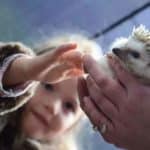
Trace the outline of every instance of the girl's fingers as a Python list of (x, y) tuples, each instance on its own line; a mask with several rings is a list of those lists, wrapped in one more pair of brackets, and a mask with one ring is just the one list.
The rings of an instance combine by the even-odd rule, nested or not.
[(66, 72), (66, 76), (71, 77), (78, 77), (82, 75), (83, 75), (84, 71), (83, 73), (83, 70), (76, 68), (72, 68), (74, 69), (68, 70), (68, 72)]
[(71, 78), (73, 76), (77, 76), (75, 75), (67, 75), (69, 71), (70, 72), (71, 72), (73, 68), (73, 66), (68, 64), (61, 64), (63, 65), (59, 65), (52, 68), (50, 68), (40, 74), (39, 79), (40, 80), (42, 80), (44, 82), (54, 83), (59, 82), (63, 80), (65, 80)]
[[(56, 50), (51, 50), (47, 52), (40, 55), (36, 56), (33, 58), (29, 58), (29, 60), (27, 65), (28, 73), (29, 71), (32, 75), (34, 79), (35, 78), (41, 73), (49, 68), (50, 68), (59, 63), (60, 62), (56, 59), (58, 59), (65, 53), (71, 51), (76, 48), (76, 44), (68, 44), (61, 46), (55, 49)], [(71, 64), (71, 63), (69, 64), (68, 62), (68, 67), (69, 65), (73, 65), (73, 63)]]
[(73, 43), (71, 44), (66, 44), (59, 47), (55, 49), (54, 56), (53, 57), (57, 58), (64, 54), (64, 53), (68, 52), (77, 48), (77, 44)]
[(75, 51), (73, 50), (65, 53), (60, 57), (58, 61), (61, 63), (65, 62), (71, 64), (75, 65), (76, 67), (81, 69), (82, 70), (83, 70), (82, 55), (79, 51)]
[(37, 56), (33, 59), (31, 60), (32, 62), (30, 64), (32, 68), (33, 69), (37, 71), (38, 72), (40, 72), (48, 67), (52, 67), (51, 66), (55, 64), (53, 63), (58, 63), (57, 58), (58, 60), (60, 56), (61, 57), (65, 52), (71, 51), (76, 48), (77, 45), (75, 44), (66, 44), (68, 45), (64, 45), (57, 48), (53, 50), (51, 50), (43, 54)]

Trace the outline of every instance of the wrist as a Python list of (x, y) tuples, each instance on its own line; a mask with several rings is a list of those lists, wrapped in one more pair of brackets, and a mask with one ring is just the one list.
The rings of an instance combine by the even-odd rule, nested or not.
[(28, 72), (27, 74), (28, 62), (30, 58), (31, 60), (31, 56), (26, 55), (22, 54), (24, 55), (19, 57), (15, 59), (14, 59), (8, 67), (4, 74), (3, 80), (3, 84), (7, 86), (12, 86), (18, 84), (25, 83), (23, 82), (29, 81)]

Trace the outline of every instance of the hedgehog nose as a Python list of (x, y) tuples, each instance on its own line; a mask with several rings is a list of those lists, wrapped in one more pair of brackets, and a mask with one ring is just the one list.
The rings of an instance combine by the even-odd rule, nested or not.
[(122, 49), (117, 48), (113, 48), (112, 50), (114, 54), (118, 56), (121, 50)]

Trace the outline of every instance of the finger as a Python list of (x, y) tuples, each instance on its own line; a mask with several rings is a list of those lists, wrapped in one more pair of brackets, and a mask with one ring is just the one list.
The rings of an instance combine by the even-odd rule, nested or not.
[(74, 65), (76, 68), (77, 69), (71, 70), (73, 71), (69, 73), (72, 74), (79, 74), (77, 75), (81, 74), (80, 75), (84, 73), (83, 68), (82, 56), (80, 52), (76, 51), (70, 51), (66, 53), (62, 55), (63, 56), (59, 59), (60, 61), (60, 63), (66, 63)]
[(72, 68), (74, 69), (68, 70), (68, 73), (67, 71), (66, 76), (74, 77), (78, 77), (83, 75), (84, 74), (83, 70), (76, 68)]
[(118, 114), (118, 108), (107, 98), (101, 93), (101, 91), (96, 84), (93, 79), (89, 76), (88, 77), (86, 81), (87, 81), (88, 92), (89, 91), (91, 99), (92, 99), (95, 104), (98, 108), (100, 110), (112, 121), (113, 119), (117, 118)]
[(78, 94), (81, 106), (83, 103), (82, 102), (84, 97), (87, 96), (89, 96), (89, 94), (86, 83), (85, 79), (82, 77), (81, 76), (78, 80), (78, 85), (77, 86), (78, 90)]
[[(59, 50), (60, 54), (62, 51), (63, 53), (67, 51), (69, 51), (69, 49), (72, 50), (73, 49), (77, 47), (75, 46), (74, 48), (74, 45), (77, 45), (75, 43), (71, 43), (69, 44), (65, 44), (58, 47), (54, 46), (46, 47), (48, 48), (39, 49), (38, 52), (39, 50), (38, 55), (39, 55), (49, 51), (51, 51), (55, 49), (61, 49)], [(68, 47), (66, 50), (66, 46), (72, 47), (70, 48), (72, 49), (69, 48), (68, 50)]]
[(124, 97), (126, 93), (125, 92), (124, 88), (114, 79), (105, 75), (101, 70), (98, 63), (93, 59), (91, 58), (93, 57), (86, 55), (88, 56), (84, 57), (84, 65), (86, 69), (86, 70), (94, 80), (99, 87), (100, 89), (101, 87), (101, 92), (109, 99), (113, 102), (112, 103), (116, 105), (117, 106), (119, 106), (122, 102), (123, 104), (123, 100), (122, 97)]
[(111, 131), (113, 127), (110, 121), (108, 121), (110, 120), (106, 118), (103, 113), (98, 110), (95, 106), (92, 100), (90, 100), (92, 99), (88, 97), (84, 97), (83, 102), (84, 100), (84, 106), (83, 104), (82, 108), (87, 115), (90, 120), (94, 126), (100, 127), (101, 126), (99, 125), (106, 124), (108, 129), (107, 128), (107, 132), (109, 132), (108, 130), (110, 129)]
[(60, 63), (67, 62), (73, 64), (78, 68), (83, 68), (82, 65), (83, 67), (82, 59), (82, 55), (79, 51), (75, 51), (74, 50), (67, 52), (62, 55), (61, 56), (59, 59)]
[(77, 44), (73, 43), (72, 44), (70, 43), (71, 44), (66, 44), (61, 46), (57, 48), (56, 48), (55, 52), (56, 51), (54, 54), (54, 57), (58, 57), (65, 53), (75, 49), (77, 48)]
[(130, 88), (135, 88), (133, 87), (137, 86), (137, 82), (133, 76), (123, 67), (118, 59), (114, 57), (110, 56), (108, 56), (108, 61), (110, 65), (115, 72), (116, 75), (119, 81), (127, 88), (127, 87)]
[(55, 63), (56, 59), (66, 52), (71, 51), (76, 48), (77, 45), (75, 44), (68, 44), (61, 46), (55, 49), (40, 55), (39, 55), (32, 60), (33, 62), (33, 68), (36, 69), (36, 67), (38, 71), (44, 70), (45, 68), (49, 66), (49, 67)]

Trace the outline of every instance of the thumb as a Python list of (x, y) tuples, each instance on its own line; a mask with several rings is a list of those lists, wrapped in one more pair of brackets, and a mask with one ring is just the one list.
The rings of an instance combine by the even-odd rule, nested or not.
[(127, 71), (118, 59), (109, 55), (106, 57), (108, 57), (108, 61), (110, 66), (115, 72), (115, 74), (117, 78), (124, 86), (129, 88), (129, 87), (133, 88), (133, 86), (137, 86), (137, 82), (135, 78), (136, 77), (131, 76), (133, 75)]

